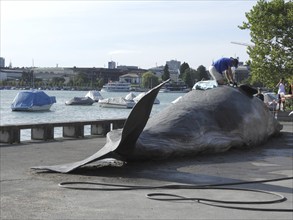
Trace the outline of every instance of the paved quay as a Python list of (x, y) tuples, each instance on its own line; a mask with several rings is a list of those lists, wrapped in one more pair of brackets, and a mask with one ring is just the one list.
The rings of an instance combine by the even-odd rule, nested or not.
[[(11, 145), (0, 145), (1, 167), (1, 206), (0, 219), (155, 219), (273, 219), (293, 219), (293, 212), (244, 210), (225, 208), (207, 205), (196, 201), (160, 201), (148, 199), (145, 195), (149, 193), (169, 193), (187, 197), (195, 197), (224, 200), (258, 201), (279, 199), (275, 196), (256, 192), (207, 189), (148, 189), (116, 191), (102, 190), (77, 190), (62, 188), (57, 185), (62, 182), (93, 182), (141, 186), (156, 186), (168, 184), (220, 184), (244, 181), (275, 180), (293, 176), (293, 121), (289, 122), (281, 122), (284, 127), (280, 136), (271, 139), (264, 145), (246, 149), (233, 149), (224, 153), (201, 155), (191, 158), (183, 158), (175, 160), (138, 162), (126, 164), (122, 167), (110, 167), (98, 168), (90, 164), (70, 174), (64, 174), (31, 170), (30, 167), (42, 165), (51, 165), (78, 161), (94, 153), (105, 144), (106, 138), (88, 138), (73, 140), (57, 140), (49, 142), (28, 142)], [(286, 179), (281, 181), (267, 182), (259, 182), (235, 186), (249, 189), (263, 190), (280, 194), (286, 197), (287, 201), (271, 204), (252, 204), (246, 205), (224, 204), (233, 206), (263, 209), (293, 209), (293, 179)], [(94, 186), (86, 185), (87, 189)]]

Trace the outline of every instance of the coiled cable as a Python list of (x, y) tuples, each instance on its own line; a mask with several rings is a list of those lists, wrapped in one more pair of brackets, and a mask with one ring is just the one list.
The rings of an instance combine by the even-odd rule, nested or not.
[(268, 182), (273, 182), (286, 180), (293, 179), (293, 177), (287, 177), (283, 178), (271, 179), (266, 180), (250, 181), (243, 181), (231, 183), (213, 184), (204, 185), (188, 184), (168, 184), (156, 186), (142, 185), (136, 185), (114, 184), (95, 182), (62, 182), (58, 185), (63, 188), (79, 190), (121, 191), (124, 190), (141, 190), (150, 189), (154, 190), (159, 189), (179, 189), (218, 190), (227, 190), (242, 191), (258, 193), (263, 194), (267, 194), (278, 198), (275, 199), (260, 201), (219, 200), (196, 197), (186, 197), (175, 194), (165, 193), (149, 193), (145, 195), (149, 199), (161, 201), (195, 201), (202, 204), (224, 208), (237, 209), (243, 210), (264, 211), (287, 212), (293, 212), (293, 208), (291, 209), (267, 208), (247, 207), (243, 206), (233, 206), (236, 205), (247, 205), (252, 204), (256, 205), (265, 204), (281, 203), (287, 200), (287, 198), (280, 194), (274, 192), (261, 190), (251, 189), (246, 188), (226, 187), (231, 186), (249, 184), (263, 183)]

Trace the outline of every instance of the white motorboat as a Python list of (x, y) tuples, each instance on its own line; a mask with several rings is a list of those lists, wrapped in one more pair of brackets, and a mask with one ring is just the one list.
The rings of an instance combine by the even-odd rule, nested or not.
[(186, 93), (190, 91), (190, 90), (185, 83), (180, 83), (172, 84), (168, 83), (163, 87), (161, 88), (159, 92), (170, 93)]
[(132, 100), (126, 100), (125, 98), (121, 97), (110, 97), (112, 98), (107, 98), (99, 100), (99, 102), (98, 102), (100, 107), (109, 108), (133, 108), (136, 103)]
[(106, 84), (102, 87), (101, 91), (112, 92), (129, 92), (131, 89), (131, 84), (126, 82), (121, 82), (115, 81), (117, 82), (110, 82)]
[(48, 96), (45, 92), (38, 90), (32, 90), (28, 91), (24, 91), (18, 92), (11, 105), (12, 112), (13, 111), (48, 111), (55, 102), (56, 104), (56, 97), (54, 96)]
[(129, 101), (133, 101), (133, 99), (137, 96), (132, 92), (128, 93), (125, 97), (125, 99)]
[(89, 91), (85, 96), (85, 97), (89, 97), (90, 98), (96, 102), (97, 102), (101, 99), (103, 99), (103, 98), (99, 91), (93, 90)]
[(65, 102), (66, 105), (92, 105), (95, 101), (89, 97), (75, 97)]
[(193, 90), (203, 90), (212, 89), (218, 87), (218, 84), (216, 80), (206, 80), (202, 81), (199, 81), (195, 83), (192, 89)]
[[(133, 101), (137, 103), (146, 93), (147, 92), (143, 92), (139, 94), (134, 98), (133, 97)], [(160, 101), (156, 98), (155, 97), (154, 104), (160, 104)]]

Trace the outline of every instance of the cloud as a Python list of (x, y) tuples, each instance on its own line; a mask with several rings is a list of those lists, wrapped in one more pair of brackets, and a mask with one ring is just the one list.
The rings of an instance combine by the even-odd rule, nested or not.
[[(250, 37), (248, 32), (241, 30), (237, 27), (245, 20), (245, 12), (249, 11), (256, 2), (250, 1), (124, 1), (31, 1), (26, 0), (22, 1), (1, 1), (1, 56), (12, 61), (15, 66), (23, 66), (30, 65), (31, 56), (43, 66), (49, 66), (56, 63), (72, 66), (102, 66), (110, 59), (123, 64), (137, 65), (143, 67), (165, 64), (165, 61), (172, 59), (187, 61), (192, 65), (196, 66), (200, 64), (209, 65), (212, 59), (227, 54), (238, 54), (247, 52), (245, 47), (231, 44), (230, 41), (249, 42)], [(239, 56), (244, 58), (248, 57), (244, 54)]]

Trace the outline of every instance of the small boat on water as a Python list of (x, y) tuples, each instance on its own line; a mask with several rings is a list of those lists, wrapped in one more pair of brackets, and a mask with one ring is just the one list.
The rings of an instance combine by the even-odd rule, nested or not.
[(137, 96), (132, 92), (128, 93), (125, 97), (125, 99), (129, 101), (133, 101), (133, 99)]
[(38, 90), (32, 90), (28, 91), (24, 91), (18, 92), (11, 105), (12, 112), (13, 111), (48, 111), (55, 102), (56, 104), (56, 97), (54, 96), (48, 96), (45, 92)]
[(110, 82), (104, 85), (101, 90), (103, 92), (127, 92), (131, 91), (131, 84), (126, 82), (122, 82), (117, 81), (113, 82)]
[(217, 84), (216, 80), (204, 80), (196, 82), (192, 88), (192, 90), (205, 90), (214, 88), (218, 87), (218, 82)]
[(89, 97), (90, 98), (96, 102), (97, 102), (101, 99), (103, 99), (103, 98), (99, 91), (93, 90), (89, 91), (85, 96), (85, 97)]
[(187, 85), (183, 81), (179, 80), (177, 82), (171, 81), (170, 81), (163, 86), (160, 90), (159, 92), (170, 93), (186, 93), (190, 91), (190, 90)]
[(179, 83), (177, 84), (173, 84), (175, 85), (170, 84), (166, 84), (165, 86), (161, 88), (159, 92), (170, 93), (186, 93), (190, 91), (190, 89), (183, 83)]
[[(133, 100), (136, 104), (146, 93), (147, 92), (143, 92), (139, 94), (134, 98), (133, 99)], [(160, 104), (160, 103), (159, 99), (155, 98), (154, 103), (155, 104)]]
[(132, 100), (128, 100), (123, 97), (110, 97), (112, 98), (107, 98), (99, 100), (99, 102), (98, 102), (100, 107), (109, 108), (133, 108), (136, 103)]
[(89, 97), (75, 97), (65, 102), (66, 105), (92, 105), (95, 101)]

